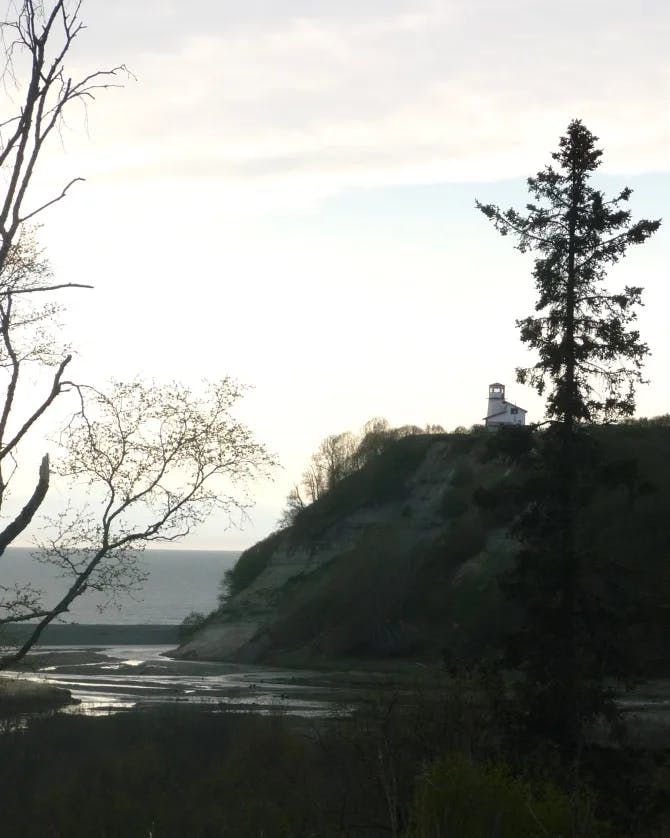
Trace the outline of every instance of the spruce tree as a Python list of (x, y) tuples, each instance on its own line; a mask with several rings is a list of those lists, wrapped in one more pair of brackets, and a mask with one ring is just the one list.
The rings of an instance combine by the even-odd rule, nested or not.
[(533, 367), (517, 369), (517, 381), (530, 384), (541, 394), (546, 394), (546, 424), (529, 438), (526, 453), (527, 482), (524, 509), (513, 529), (520, 546), (516, 566), (505, 586), (523, 614), (520, 630), (510, 639), (508, 660), (521, 675), (518, 694), (525, 731), (537, 743), (538, 739), (555, 743), (564, 755), (575, 756), (581, 747), (585, 725), (596, 716), (614, 710), (606, 679), (610, 675), (626, 677), (626, 664), (614, 641), (613, 608), (589, 588), (587, 567), (594, 567), (594, 558), (580, 538), (581, 521), (597, 483), (598, 452), (589, 427), (633, 415), (635, 386), (642, 381), (642, 365), (649, 350), (634, 327), (642, 289), (634, 285), (612, 294), (604, 286), (607, 270), (624, 256), (630, 245), (643, 243), (659, 228), (660, 220), (631, 222), (628, 187), (609, 201), (590, 181), (603, 156), (595, 138), (579, 120), (572, 121), (552, 157), (553, 163), (527, 181), (531, 199), (524, 213), (476, 203), (501, 234), (514, 236), (519, 250), (538, 252), (533, 271), (537, 296), (534, 314), (517, 321), (522, 341), (538, 353)]

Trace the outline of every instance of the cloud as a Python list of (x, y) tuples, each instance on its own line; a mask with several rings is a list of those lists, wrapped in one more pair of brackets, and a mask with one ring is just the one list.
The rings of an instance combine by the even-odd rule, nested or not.
[[(531, 0), (476, 0), (434, 3), (406, 0), (366, 3), (295, 0), (288, 2), (216, 3), (203, 0), (192, 8), (180, 3), (94, 5), (86, 57), (118, 51), (139, 79), (120, 94), (100, 101), (91, 112), (93, 145), (88, 150), (93, 173), (117, 180), (205, 178), (253, 193), (281, 190), (320, 196), (345, 187), (378, 184), (500, 178), (530, 173), (542, 165), (570, 117), (581, 116), (602, 139), (610, 169), (634, 171), (666, 169), (670, 126), (658, 116), (667, 110), (670, 63), (667, 53), (670, 13), (662, 2), (608, 2), (540, 4)], [(67, 141), (77, 153), (86, 154), (86, 143), (75, 135)]]

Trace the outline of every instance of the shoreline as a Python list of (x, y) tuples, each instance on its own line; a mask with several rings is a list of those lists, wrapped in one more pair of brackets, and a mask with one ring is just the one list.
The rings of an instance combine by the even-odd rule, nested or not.
[[(179, 624), (113, 624), (55, 623), (47, 627), (33, 648), (38, 651), (41, 647), (66, 646), (114, 646), (137, 645), (171, 645), (176, 647), (179, 643)], [(0, 639), (0, 645), (18, 645), (27, 639), (34, 627), (30, 624), (4, 626)]]

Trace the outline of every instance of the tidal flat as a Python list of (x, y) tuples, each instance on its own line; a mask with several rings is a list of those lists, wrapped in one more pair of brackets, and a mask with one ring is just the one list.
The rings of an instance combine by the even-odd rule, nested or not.
[[(385, 700), (407, 705), (449, 693), (468, 693), (468, 683), (448, 676), (440, 666), (412, 661), (335, 661), (322, 668), (302, 668), (174, 659), (168, 656), (173, 647), (165, 645), (138, 645), (41, 647), (28, 655), (16, 669), (0, 674), (0, 714), (5, 715), (53, 710), (91, 716), (175, 705), (194, 705), (211, 712), (236, 710), (274, 713), (307, 718), (326, 718), (346, 715), (357, 707)], [(653, 679), (620, 697), (618, 702), (627, 724), (629, 744), (653, 749), (670, 747), (670, 679)], [(597, 727), (592, 734), (597, 741), (602, 737)]]
[[(32, 684), (35, 691), (38, 687), (69, 691), (73, 701), (67, 711), (90, 715), (99, 715), (160, 705), (187, 704), (206, 707), (214, 711), (225, 707), (310, 717), (340, 715), (352, 706), (364, 703), (380, 692), (414, 692), (426, 676), (426, 668), (410, 667), (384, 671), (345, 669), (299, 669), (217, 662), (176, 660), (167, 656), (171, 646), (148, 646), (78, 647), (43, 648), (28, 655), (15, 670), (3, 674), (3, 682)], [(441, 677), (431, 670), (431, 688), (439, 685)]]

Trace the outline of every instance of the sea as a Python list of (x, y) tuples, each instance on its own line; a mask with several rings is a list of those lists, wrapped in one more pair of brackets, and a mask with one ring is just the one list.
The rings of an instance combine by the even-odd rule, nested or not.
[[(87, 592), (73, 603), (60, 622), (85, 624), (130, 625), (177, 625), (191, 612), (209, 613), (216, 607), (220, 583), (226, 570), (231, 568), (239, 556), (239, 552), (222, 550), (148, 549), (137, 556), (138, 565), (147, 573), (147, 580), (134, 592), (121, 594), (116, 603), (109, 603), (108, 598), (96, 592)], [(47, 604), (55, 603), (67, 589), (67, 581), (58, 570), (35, 560), (32, 548), (9, 547), (0, 559), (0, 588), (11, 589), (16, 585), (30, 584), (43, 593), (43, 601)]]

